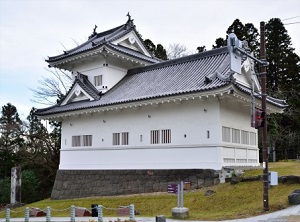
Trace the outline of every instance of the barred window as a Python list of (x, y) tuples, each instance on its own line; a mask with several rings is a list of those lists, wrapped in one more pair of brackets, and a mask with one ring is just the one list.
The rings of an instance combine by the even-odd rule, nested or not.
[(151, 136), (150, 140), (151, 144), (158, 144), (160, 140), (159, 139), (159, 130), (152, 130), (151, 133), (150, 138)]
[(250, 145), (256, 145), (256, 133), (252, 132), (250, 132)]
[(232, 129), (232, 142), (235, 143), (240, 143), (240, 130), (236, 129)]
[(102, 84), (102, 75), (97, 75), (99, 76), (94, 76), (94, 85), (97, 86), (101, 86)]
[(230, 135), (231, 129), (228, 127), (224, 127), (223, 125), (222, 130), (222, 140), (225, 142), (231, 142)]
[(162, 141), (160, 142), (165, 143), (171, 143), (171, 130), (169, 129), (164, 129), (166, 130), (161, 130), (161, 139)]
[(127, 132), (122, 132), (122, 145), (128, 145), (128, 141), (129, 133)]
[(72, 136), (72, 147), (74, 147), (81, 146), (81, 136)]
[(120, 133), (113, 133), (113, 145), (120, 145)]
[(249, 132), (247, 131), (242, 130), (241, 133), (241, 141), (242, 139), (241, 143), (244, 144), (249, 144)]
[(83, 146), (92, 146), (92, 135), (83, 135)]

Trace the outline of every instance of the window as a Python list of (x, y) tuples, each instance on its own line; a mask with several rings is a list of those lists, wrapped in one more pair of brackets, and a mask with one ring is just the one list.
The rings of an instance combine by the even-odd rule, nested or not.
[(128, 137), (129, 133), (127, 132), (123, 132), (122, 135), (122, 145), (128, 145)]
[(72, 136), (72, 145), (73, 147), (82, 146), (92, 146), (92, 135), (80, 135), (78, 136)]
[(240, 130), (236, 129), (232, 129), (232, 142), (235, 143), (240, 143)]
[(225, 142), (231, 142), (230, 136), (230, 132), (232, 130), (228, 127), (224, 127), (223, 125), (222, 130), (222, 140)]
[(83, 146), (92, 146), (92, 135), (83, 135)]
[(160, 142), (165, 143), (171, 143), (171, 130), (169, 129), (164, 129), (166, 130), (161, 130), (161, 139), (162, 141)]
[(120, 145), (120, 133), (113, 133), (113, 145)]
[(252, 132), (250, 132), (250, 145), (256, 145), (256, 133)]
[(97, 75), (99, 76), (94, 76), (94, 85), (97, 86), (101, 86), (102, 84), (102, 75)]
[(171, 143), (171, 129), (166, 129), (162, 130), (154, 130), (150, 131), (150, 143), (152, 144), (156, 144), (163, 143), (161, 144)]
[(81, 136), (72, 136), (72, 147), (74, 147), (81, 146)]
[(158, 144), (159, 142), (159, 130), (152, 130), (151, 133), (150, 138), (151, 136), (150, 140), (151, 144)]
[(124, 132), (120, 133), (113, 133), (113, 145), (128, 145), (129, 143), (129, 132)]
[(244, 144), (249, 144), (249, 132), (247, 131), (242, 130), (241, 133), (241, 143)]

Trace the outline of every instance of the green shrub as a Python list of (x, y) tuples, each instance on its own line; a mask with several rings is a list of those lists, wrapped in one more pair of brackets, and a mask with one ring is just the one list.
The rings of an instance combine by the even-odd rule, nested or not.
[(6, 177), (7, 178), (0, 179), (0, 203), (5, 204), (11, 203), (10, 202), (10, 193), (11, 187), (10, 189), (11, 183), (10, 178)]

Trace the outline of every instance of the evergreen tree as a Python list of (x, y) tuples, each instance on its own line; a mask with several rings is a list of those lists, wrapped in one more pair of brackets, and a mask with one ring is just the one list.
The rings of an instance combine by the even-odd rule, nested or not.
[(267, 83), (268, 95), (287, 100), (289, 106), (282, 115), (271, 115), (271, 121), (268, 128), (270, 133), (270, 136), (276, 140), (276, 147), (280, 159), (284, 159), (288, 158), (288, 152), (300, 152), (299, 146), (300, 130), (300, 72), (300, 60), (298, 55), (294, 51), (292, 47), (291, 39), (280, 19), (276, 18), (271, 18), (265, 26), (266, 32), (266, 48), (267, 60), (269, 64), (267, 71)]
[(221, 38), (217, 38), (215, 41), (215, 45), (212, 45), (213, 50), (214, 49), (222, 47), (227, 45), (227, 40), (224, 39), (220, 37)]
[(291, 47), (291, 39), (286, 30), (282, 22), (277, 18), (273, 18), (267, 23), (265, 27), (266, 31), (266, 47), (267, 59), (269, 63), (268, 72), (268, 89), (271, 89), (272, 91), (280, 89), (281, 90), (292, 90), (299, 91), (300, 87), (300, 83), (299, 64), (300, 60), (298, 55), (294, 53), (294, 48)]
[(38, 168), (44, 172), (47, 171), (47, 175), (51, 175), (54, 179), (54, 177), (58, 168), (59, 162), (60, 139), (61, 133), (61, 124), (55, 124), (57, 125), (52, 124), (53, 131), (49, 134), (48, 131), (38, 118), (34, 114), (35, 110), (33, 107), (27, 119), (29, 123), (28, 126), (27, 138), (26, 142), (27, 148), (27, 154), (24, 158), (28, 165), (34, 166)]
[(198, 48), (197, 46), (198, 53), (205, 52), (206, 50), (206, 46), (199, 46)]
[(226, 34), (227, 34), (225, 39), (221, 38), (217, 38), (215, 42), (216, 45), (213, 45), (213, 48), (219, 48), (225, 46), (227, 46), (227, 42), (228, 36), (231, 33), (235, 33), (235, 34), (239, 40), (248, 42), (248, 45), (251, 51), (253, 51), (255, 55), (257, 55), (259, 50), (259, 44), (258, 39), (259, 35), (258, 31), (254, 26), (252, 23), (246, 23), (244, 26), (243, 24), (239, 19), (235, 19), (233, 23), (229, 26), (226, 32)]
[(146, 39), (145, 41), (144, 39), (144, 43), (146, 47), (152, 55), (154, 55), (156, 50), (156, 46), (155, 45), (150, 39)]
[(144, 43), (146, 47), (152, 55), (153, 56), (157, 57), (158, 58), (163, 60), (167, 60), (168, 59), (167, 57), (167, 53), (163, 46), (161, 44), (157, 44), (157, 46), (155, 46), (155, 45), (150, 39), (146, 39), (145, 41), (144, 39)]
[(23, 124), (21, 120), (17, 111), (16, 107), (9, 103), (3, 106), (2, 109), (0, 121), (0, 130), (1, 134), (0, 139), (0, 177), (9, 177), (11, 172), (11, 168), (19, 164), (19, 160), (20, 158), (19, 153), (22, 151), (24, 143), (23, 134)]
[(155, 57), (159, 58), (163, 60), (167, 60), (168, 59), (167, 56), (166, 50), (164, 48), (161, 44), (158, 44), (156, 48), (155, 55)]

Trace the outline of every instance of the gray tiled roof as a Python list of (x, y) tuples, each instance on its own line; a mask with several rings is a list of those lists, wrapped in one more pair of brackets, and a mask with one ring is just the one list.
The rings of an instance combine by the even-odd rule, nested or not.
[[(78, 73), (73, 85), (75, 85), (76, 83), (95, 100), (101, 99), (100, 98), (100, 94), (101, 94), (88, 79), (89, 78), (85, 75), (80, 73)], [(73, 86), (70, 88), (72, 89)]]
[(134, 31), (142, 43), (144, 43), (140, 36), (136, 30), (132, 20), (128, 20), (127, 23), (117, 27), (104, 32), (92, 35), (87, 41), (80, 45), (70, 50), (64, 51), (64, 53), (60, 55), (56, 56), (49, 57), (46, 61), (50, 63), (58, 61), (81, 53), (90, 51), (104, 46), (108, 46), (113, 49), (117, 50), (121, 52), (152, 63), (156, 63), (162, 61), (154, 57), (149, 57), (137, 51), (132, 50), (127, 48), (112, 44), (111, 42), (120, 38), (132, 31)]
[[(232, 73), (229, 67), (229, 56), (227, 47), (217, 49), (177, 59), (167, 61), (156, 64), (129, 70), (126, 76), (117, 84), (103, 95), (99, 100), (91, 101), (84, 101), (72, 103), (62, 106), (58, 105), (47, 109), (37, 111), (37, 115), (41, 116), (46, 115), (96, 107), (104, 107), (104, 106), (137, 101), (183, 94), (187, 94), (197, 92), (208, 91), (234, 84), (242, 91), (250, 94), (250, 89), (240, 86), (232, 80)], [(278, 107), (284, 107), (283, 101), (268, 100)]]
[(105, 46), (115, 51), (121, 52), (121, 53), (132, 56), (139, 59), (153, 63), (158, 63), (164, 61), (164, 60), (159, 59), (155, 57), (149, 57), (135, 50), (130, 49), (130, 48), (125, 47), (121, 45), (115, 45), (110, 43), (106, 43)]
[[(266, 100), (267, 102), (274, 105), (279, 107), (284, 108), (288, 107), (288, 106), (285, 100), (278, 99), (268, 96), (267, 95)], [(244, 86), (239, 84), (235, 84), (237, 88), (244, 92), (248, 94), (251, 94), (251, 89), (248, 88)], [(261, 99), (262, 98), (260, 94), (255, 94), (254, 96), (257, 98)]]

